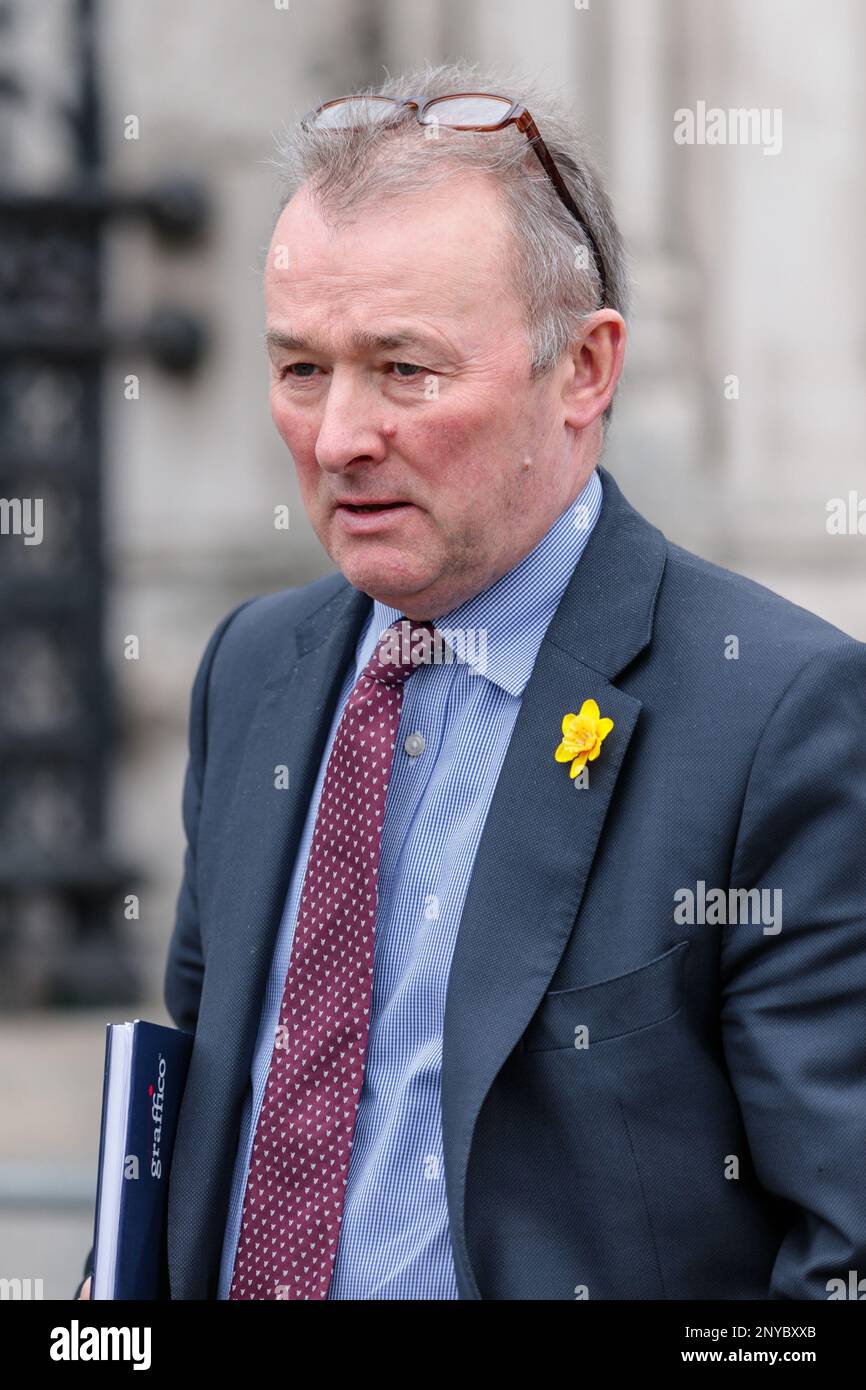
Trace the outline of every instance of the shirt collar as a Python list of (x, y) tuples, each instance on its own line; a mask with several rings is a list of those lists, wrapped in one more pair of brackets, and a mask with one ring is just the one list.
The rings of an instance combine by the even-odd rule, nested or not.
[[(593, 470), (582, 492), (559, 516), (534, 548), (517, 564), (486, 589), (434, 620), (435, 629), (453, 631), (448, 639), (457, 660), (465, 660), (482, 675), (512, 695), (520, 697), (529, 679), (544, 635), (601, 512), (603, 490), (597, 468)], [(376, 600), (356, 653), (356, 668), (359, 675), (383, 631), (402, 617), (402, 611)]]

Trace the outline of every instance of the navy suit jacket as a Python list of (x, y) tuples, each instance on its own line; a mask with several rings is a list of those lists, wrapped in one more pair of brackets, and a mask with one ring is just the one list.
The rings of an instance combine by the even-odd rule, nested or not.
[[(866, 1269), (866, 646), (765, 588), (675, 546), (628, 503), (607, 469), (599, 468), (605, 496), (600, 517), (539, 649), (483, 832), (457, 937), (444, 1016), (441, 1100), (449, 1226), (461, 1299), (826, 1299), (828, 1280)], [(253, 598), (226, 616), (209, 639), (192, 691), (188, 766), (182, 805), (188, 846), (165, 978), (165, 1002), (177, 1026), (196, 1032), (168, 1190), (168, 1266), (173, 1299), (214, 1299), (241, 1111), (275, 937), (327, 730), (372, 599), (335, 573), (306, 586)], [(563, 716), (591, 695), (614, 724), (582, 788), (554, 758)], [(741, 919), (685, 923), (676, 914), (685, 889), (699, 895), (755, 888), (781, 909), (781, 929)], [(276, 765), (290, 767), (289, 790), (273, 790)]]

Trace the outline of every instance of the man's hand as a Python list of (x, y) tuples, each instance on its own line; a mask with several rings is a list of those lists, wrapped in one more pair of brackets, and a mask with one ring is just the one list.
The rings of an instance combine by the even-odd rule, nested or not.
[(90, 1300), (91, 1276), (88, 1276), (83, 1285), (80, 1293), (77, 1298), (80, 1300)]

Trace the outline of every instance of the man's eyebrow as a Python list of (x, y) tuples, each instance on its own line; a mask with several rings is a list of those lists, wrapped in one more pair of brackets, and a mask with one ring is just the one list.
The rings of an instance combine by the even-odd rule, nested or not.
[[(391, 351), (410, 345), (415, 345), (436, 349), (438, 344), (432, 336), (413, 330), (407, 330), (391, 333), (379, 333), (368, 330), (358, 330), (351, 338), (351, 346), (354, 351)], [(274, 348), (290, 351), (299, 351), (310, 350), (324, 353), (325, 349), (314, 339), (308, 339), (285, 330), (270, 329), (265, 332), (265, 341), (268, 349)]]

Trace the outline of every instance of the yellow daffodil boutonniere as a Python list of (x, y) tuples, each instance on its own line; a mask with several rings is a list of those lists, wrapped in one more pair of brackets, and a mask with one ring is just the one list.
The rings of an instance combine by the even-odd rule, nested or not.
[(593, 698), (583, 700), (579, 714), (569, 713), (564, 716), (562, 722), (562, 740), (555, 751), (555, 759), (560, 762), (571, 762), (570, 777), (575, 779), (587, 762), (598, 758), (603, 740), (615, 726), (610, 718), (600, 716), (599, 706)]

